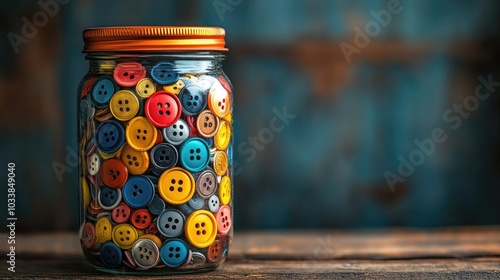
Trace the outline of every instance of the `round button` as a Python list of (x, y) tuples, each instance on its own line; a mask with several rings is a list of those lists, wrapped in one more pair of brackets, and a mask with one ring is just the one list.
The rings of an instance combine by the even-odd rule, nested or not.
[(123, 187), (123, 198), (126, 203), (133, 208), (141, 208), (146, 206), (152, 201), (155, 192), (153, 183), (147, 177), (143, 176), (133, 176), (127, 181)]
[(149, 98), (147, 100), (145, 106), (145, 112), (146, 116), (155, 126), (160, 127), (166, 127), (171, 125), (175, 123), (180, 117), (182, 111), (180, 102), (176, 95), (169, 93), (165, 91), (158, 91)]
[(195, 191), (195, 182), (193, 177), (191, 173), (179, 167), (174, 167), (163, 172), (159, 179), (158, 184), (158, 192), (163, 199), (167, 202), (175, 205), (182, 204), (188, 201), (193, 195)]
[(216, 148), (220, 150), (224, 150), (228, 147), (231, 137), (231, 129), (230, 124), (226, 121), (221, 119), (219, 129), (215, 136), (214, 137), (214, 144)]
[(166, 140), (170, 143), (174, 145), (179, 145), (185, 140), (189, 137), (189, 127), (187, 123), (183, 120), (179, 119), (172, 125), (163, 129), (163, 135)]
[(148, 210), (144, 209), (137, 209), (132, 213), (131, 218), (131, 224), (137, 228), (138, 229), (143, 229), (148, 228), (152, 221), (152, 217)]
[(227, 154), (223, 151), (216, 151), (214, 155), (213, 164), (214, 170), (217, 175), (221, 176), (225, 174), (228, 168), (228, 159)]
[(162, 143), (155, 146), (151, 151), (151, 160), (153, 165), (157, 170), (161, 172), (176, 165), (178, 160), (178, 154), (176, 148), (170, 144), (166, 143)]
[(186, 221), (185, 232), (186, 237), (191, 244), (198, 248), (205, 248), (211, 245), (214, 241), (216, 237), (217, 233), (217, 223), (215, 218), (213, 214), (206, 210), (198, 210), (190, 214)]
[(99, 203), (102, 208), (106, 210), (110, 210), (114, 208), (119, 204), (122, 197), (122, 194), (120, 189), (113, 189), (106, 187), (104, 187), (99, 190), (98, 195), (99, 199)]
[(191, 84), (193, 85), (188, 85), (183, 88), (179, 94), (179, 98), (181, 102), (183, 111), (186, 115), (193, 116), (199, 114), (206, 106), (206, 96), (204, 93), (202, 88), (196, 84)]
[(153, 147), (157, 139), (157, 130), (154, 126), (150, 121), (144, 117), (138, 116), (131, 120), (127, 125), (125, 134), (128, 144), (134, 149), (139, 151), (143, 151), (148, 150)]
[(86, 222), (83, 227), (81, 238), (81, 240), (83, 244), (85, 247), (90, 249), (91, 248), (95, 245), (96, 240), (95, 233), (95, 229), (93, 224), (89, 222)]
[(219, 185), (219, 195), (220, 201), (223, 205), (227, 205), (230, 202), (231, 198), (231, 181), (229, 177), (230, 176), (223, 176)]
[(81, 182), (81, 186), (82, 200), (84, 208), (86, 208), (88, 207), (91, 200), (91, 195), (88, 182), (87, 181), (85, 177), (81, 177), (80, 182)]
[(198, 172), (204, 169), (208, 164), (210, 160), (210, 151), (208, 146), (206, 142), (200, 138), (191, 138), (184, 142), (180, 149), (180, 160), (182, 165), (188, 170), (192, 172)]
[(133, 244), (138, 238), (138, 233), (136, 229), (132, 226), (129, 224), (118, 224), (120, 225), (115, 226), (112, 232), (112, 239), (113, 241), (119, 248), (123, 249), (127, 249), (131, 248)]
[(165, 202), (159, 196), (155, 195), (153, 199), (149, 205), (148, 204), (148, 209), (150, 213), (156, 216), (160, 214), (165, 210), (166, 206)]
[(128, 176), (128, 171), (127, 169), (121, 160), (115, 158), (111, 158), (103, 162), (101, 166), (100, 172), (100, 176), (102, 183), (111, 188), (119, 188), (123, 186), (127, 180)]
[(215, 212), (217, 212), (219, 209), (220, 205), (220, 201), (217, 195), (212, 195), (208, 200), (208, 204), (210, 211)]
[(201, 198), (196, 195), (195, 195), (188, 201), (189, 206), (195, 210), (198, 210), (204, 207), (205, 201)]
[(179, 239), (171, 239), (165, 243), (162, 247), (160, 251), (160, 255), (162, 262), (166, 265), (170, 267), (177, 267), (185, 263), (189, 253), (189, 250), (186, 243)]
[(140, 63), (134, 62), (123, 62), (125, 63), (120, 63), (114, 68), (113, 75), (114, 79), (118, 85), (125, 87), (132, 87), (136, 85), (139, 80), (143, 79), (146, 75), (146, 71), (144, 67)]
[(117, 120), (122, 121), (127, 121), (131, 119), (136, 116), (140, 108), (140, 104), (138, 99), (135, 94), (128, 90), (120, 90), (114, 94), (110, 101), (109, 107), (112, 114)]
[(138, 175), (146, 172), (149, 166), (149, 157), (147, 152), (143, 151), (138, 151), (125, 144), (121, 151), (120, 158), (127, 168), (130, 174)]
[(232, 224), (230, 207), (228, 205), (225, 205), (221, 206), (217, 213), (215, 215), (217, 221), (218, 227), (218, 232), (222, 234), (226, 234), (228, 233), (230, 229)]
[(157, 220), (157, 228), (161, 234), (168, 238), (176, 237), (181, 235), (183, 231), (185, 218), (181, 212), (173, 209), (170, 209), (165, 211), (160, 214)]
[(113, 153), (117, 151), (123, 144), (125, 139), (124, 134), (124, 129), (122, 125), (118, 122), (113, 120), (108, 120), (101, 123), (98, 127), (96, 133), (97, 145), (100, 150), (105, 153)]
[(164, 85), (168, 85), (173, 83), (176, 82), (179, 77), (179, 74), (172, 68), (174, 68), (173, 64), (164, 62), (161, 62), (152, 67), (151, 74), (153, 80), (159, 84)]
[(106, 76), (102, 76), (104, 77), (97, 79), (92, 90), (91, 98), (94, 103), (96, 107), (101, 108), (106, 107), (116, 90), (116, 88), (115, 84), (111, 78)]
[(206, 170), (202, 172), (201, 172), (198, 177), (196, 181), (196, 191), (198, 195), (202, 198), (207, 198), (211, 196), (215, 193), (217, 187), (217, 183), (216, 176), (214, 172), (210, 170)]
[(196, 127), (201, 136), (208, 138), (213, 136), (216, 134), (219, 127), (219, 119), (212, 113), (208, 110), (204, 110), (206, 111), (201, 112), (197, 118), (196, 123)]
[(156, 92), (156, 86), (152, 79), (146, 78), (143, 79), (141, 79), (137, 84), (135, 88), (138, 95), (143, 98), (149, 98), (152, 94)]
[(96, 236), (96, 238), (97, 242), (101, 244), (111, 240), (112, 227), (113, 227), (108, 217), (106, 216), (104, 217), (99, 218), (95, 226)]
[(130, 217), (131, 211), (130, 207), (125, 203), (121, 202), (118, 206), (113, 209), (111, 216), (113, 221), (117, 223), (125, 223), (128, 221)]
[(157, 245), (152, 240), (148, 239), (144, 239), (140, 238), (133, 245), (131, 249), (132, 256), (135, 262), (139, 267), (147, 269), (155, 266), (158, 264), (160, 257), (159, 249)]
[(196, 252), (192, 252), (191, 260), (190, 261), (188, 265), (189, 268), (193, 269), (200, 268), (205, 268), (206, 258), (202, 253)]
[(186, 85), (182, 79), (178, 79), (175, 83), (163, 87), (164, 90), (173, 94), (178, 95), (182, 88), (184, 88)]
[(226, 90), (218, 83), (214, 83), (210, 90), (208, 94), (208, 106), (211, 111), (218, 117), (223, 118), (230, 112), (230, 108), (231, 104), (230, 96)]
[(122, 251), (121, 250), (117, 245), (112, 242), (107, 242), (102, 245), (102, 246), (100, 250), (100, 254), (99, 254), (102, 262), (106, 267), (113, 268), (118, 266), (122, 263), (123, 257)]
[(222, 244), (220, 240), (215, 240), (213, 244), (209, 246), (209, 247), (207, 250), (207, 255), (208, 261), (212, 262), (216, 262), (217, 261), (222, 257), (223, 249), (223, 248)]
[(99, 171), (101, 163), (100, 164), (100, 159), (98, 155), (94, 153), (89, 157), (87, 159), (87, 165), (88, 173), (93, 176), (97, 174)]

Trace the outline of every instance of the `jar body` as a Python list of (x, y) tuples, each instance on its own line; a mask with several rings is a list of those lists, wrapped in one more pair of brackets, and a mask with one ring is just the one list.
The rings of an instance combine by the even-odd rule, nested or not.
[(216, 268), (225, 260), (232, 237), (233, 207), (232, 128), (232, 85), (222, 70), (223, 53), (217, 52), (181, 52), (175, 53), (122, 54), (113, 53), (89, 54), (90, 69), (78, 88), (78, 121), (80, 197), (80, 232), (82, 248), (87, 261), (101, 271), (140, 274), (171, 274), (204, 271)]

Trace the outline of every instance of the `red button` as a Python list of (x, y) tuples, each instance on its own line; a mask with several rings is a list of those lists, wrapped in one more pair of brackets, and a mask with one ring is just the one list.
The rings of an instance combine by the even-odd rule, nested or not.
[(152, 217), (149, 211), (145, 209), (138, 209), (133, 212), (131, 218), (131, 224), (137, 228), (140, 229), (144, 229), (148, 227), (151, 223), (152, 221)]
[(126, 223), (129, 219), (131, 212), (131, 210), (129, 206), (125, 203), (120, 203), (112, 212), (112, 219), (117, 223)]
[(165, 91), (159, 91), (154, 94), (146, 101), (145, 108), (146, 117), (157, 127), (166, 127), (171, 125), (175, 123), (180, 117), (182, 111), (180, 102), (178, 98), (173, 94), (169, 93)]
[(114, 188), (114, 189), (122, 187), (126, 183), (128, 176), (128, 171), (126, 167), (120, 159), (112, 158), (105, 161), (101, 166), (100, 173), (100, 177), (103, 183), (110, 188)]
[(190, 129), (190, 132), (189, 137), (199, 137), (199, 134), (196, 127), (194, 123), (195, 123), (195, 117), (193, 116), (187, 116), (186, 118), (188, 125)]
[(218, 211), (215, 215), (215, 217), (217, 221), (218, 226), (217, 228), (219, 233), (223, 234), (227, 234), (228, 233), (230, 229), (232, 224), (230, 207), (227, 205), (225, 205), (220, 207)]
[(92, 248), (94, 245), (96, 240), (95, 233), (95, 229), (93, 224), (89, 222), (88, 222), (84, 225), (81, 238), (83, 243), (86, 248)]
[(124, 63), (121, 63), (116, 66), (113, 73), (113, 77), (117, 84), (124, 87), (132, 87), (137, 84), (139, 80), (143, 79), (146, 75), (146, 71), (144, 67), (140, 63), (134, 62), (128, 62)]

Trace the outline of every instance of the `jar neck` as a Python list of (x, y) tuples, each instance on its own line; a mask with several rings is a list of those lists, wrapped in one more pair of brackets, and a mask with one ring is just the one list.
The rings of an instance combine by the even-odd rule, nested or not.
[(113, 70), (116, 64), (129, 61), (136, 61), (141, 63), (147, 69), (154, 66), (157, 62), (168, 62), (172, 63), (173, 67), (179, 74), (198, 73), (214, 73), (222, 71), (222, 63), (225, 58), (225, 54), (221, 52), (168, 52), (160, 53), (156, 52), (152, 53), (127, 53), (123, 52), (115, 53), (88, 53), (85, 58), (89, 60), (90, 68), (90, 72), (104, 74)]

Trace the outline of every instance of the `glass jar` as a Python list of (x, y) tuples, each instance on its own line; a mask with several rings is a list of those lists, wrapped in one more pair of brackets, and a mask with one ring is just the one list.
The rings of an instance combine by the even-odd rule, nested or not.
[(211, 27), (159, 27), (115, 27), (88, 29), (83, 32), (86, 57), (90, 66), (78, 89), (78, 118), (81, 244), (86, 260), (98, 270), (115, 273), (148, 274), (170, 274), (206, 271), (216, 268), (225, 260), (232, 237), (233, 172), (232, 161), (232, 85), (221, 68), (226, 52), (223, 29)]

